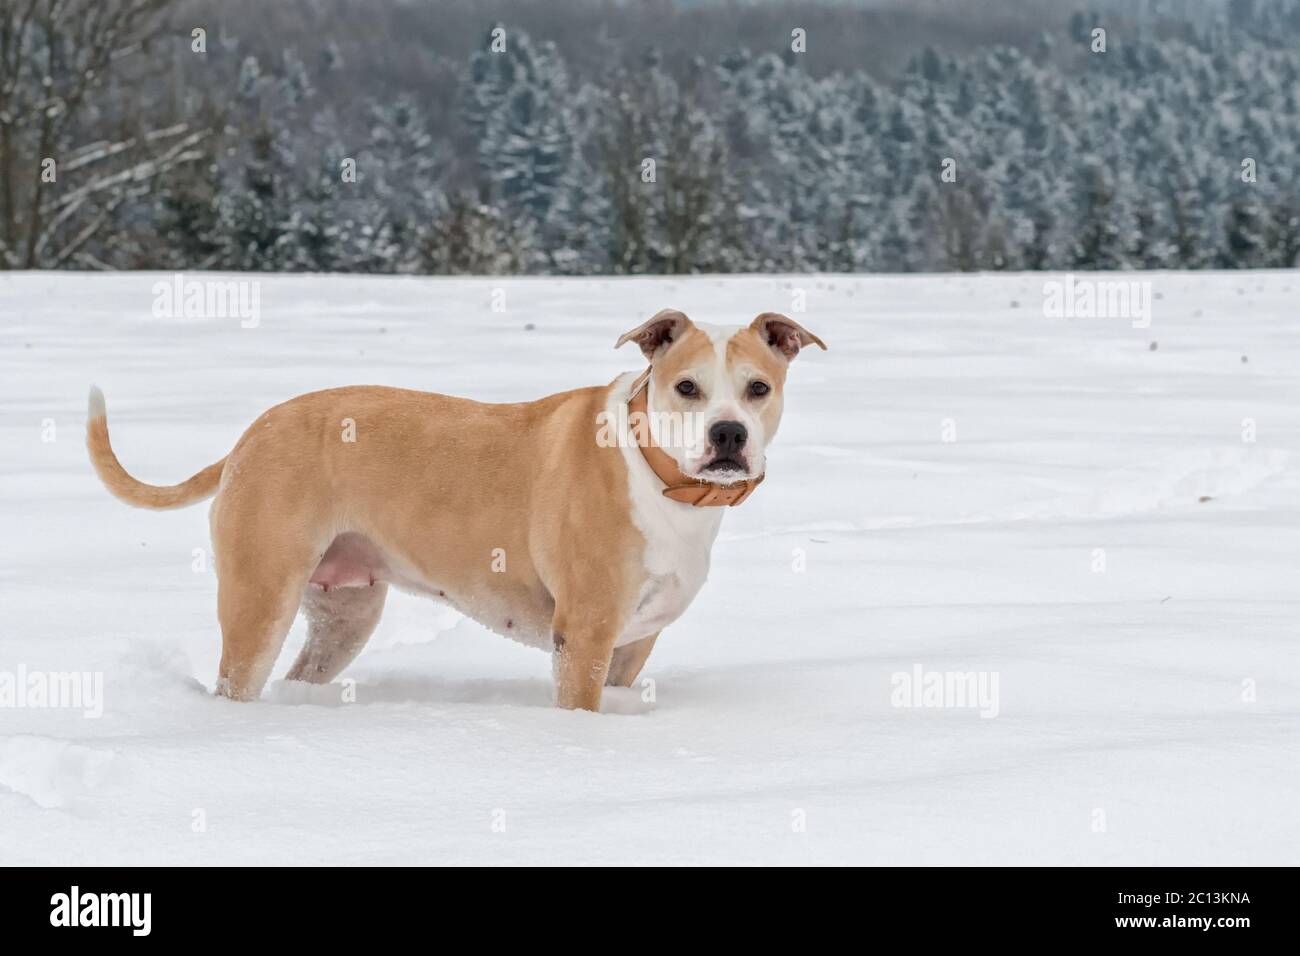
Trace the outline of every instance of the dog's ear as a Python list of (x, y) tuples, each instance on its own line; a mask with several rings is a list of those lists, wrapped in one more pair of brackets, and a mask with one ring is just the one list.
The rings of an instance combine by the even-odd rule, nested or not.
[(682, 337), (694, 325), (684, 313), (674, 309), (663, 309), (643, 324), (623, 334), (618, 340), (615, 347), (619, 348), (628, 341), (635, 340), (648, 360), (652, 360), (656, 353)]
[(785, 357), (787, 361), (793, 360), (802, 348), (814, 343), (825, 351), (827, 347), (819, 337), (783, 314), (768, 312), (759, 315), (750, 326), (768, 345)]

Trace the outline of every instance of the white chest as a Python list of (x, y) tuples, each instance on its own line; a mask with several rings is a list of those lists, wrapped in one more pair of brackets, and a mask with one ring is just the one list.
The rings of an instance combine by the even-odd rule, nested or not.
[(649, 575), (643, 584), (635, 610), (616, 642), (616, 647), (654, 635), (675, 621), (686, 609), (699, 591), (707, 576), (708, 566), (708, 553), (706, 549), (702, 560), (686, 560), (681, 567), (667, 573)]

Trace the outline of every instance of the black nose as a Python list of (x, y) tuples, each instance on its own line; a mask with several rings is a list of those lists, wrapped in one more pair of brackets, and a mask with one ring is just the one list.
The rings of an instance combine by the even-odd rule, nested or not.
[(710, 440), (720, 456), (726, 456), (738, 452), (745, 446), (747, 439), (747, 431), (744, 425), (735, 421), (723, 421), (714, 424), (709, 431)]

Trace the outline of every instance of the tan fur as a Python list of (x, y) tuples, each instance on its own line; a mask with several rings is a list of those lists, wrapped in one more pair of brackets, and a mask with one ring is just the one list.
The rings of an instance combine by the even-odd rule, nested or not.
[(658, 633), (651, 636), (615, 649), (607, 674), (606, 686), (630, 687), (645, 665), (657, 639)]
[[(145, 485), (126, 473), (111, 448), (102, 397), (93, 392), (86, 439), (95, 470), (112, 493), (129, 504), (150, 508), (176, 508), (216, 493), (210, 514), (223, 645), (217, 690), (240, 701), (259, 696), (299, 606), (309, 619), (309, 637), (289, 677), (328, 683), (350, 663), (375, 628), (389, 583), (445, 601), (498, 633), (552, 648), (558, 704), (567, 708), (597, 709), (605, 683), (629, 685), (643, 667), (658, 634), (615, 648), (647, 578), (643, 560), (647, 542), (631, 516), (628, 465), (621, 450), (597, 443), (597, 422), (610, 405), (614, 384), (555, 394), (534, 402), (492, 405), (436, 394), (374, 386), (341, 388), (302, 395), (266, 411), (248, 428), (228, 456), (178, 486)], [(778, 399), (784, 361), (753, 334), (754, 343), (736, 345), (771, 374)]]
[(115, 497), (133, 506), (160, 510), (183, 507), (208, 497), (215, 493), (223, 471), (226, 459), (209, 466), (186, 481), (174, 486), (157, 486), (140, 482), (125, 471), (112, 449), (109, 438), (102, 394), (95, 388), (91, 394), (91, 407), (87, 425), (87, 444), (91, 461), (102, 482)]

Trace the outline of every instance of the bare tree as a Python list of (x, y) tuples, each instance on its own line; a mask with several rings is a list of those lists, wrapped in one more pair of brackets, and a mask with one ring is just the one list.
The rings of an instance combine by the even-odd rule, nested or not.
[(103, 230), (123, 203), (148, 191), (156, 177), (203, 156), (196, 148), (207, 132), (179, 122), (149, 128), (140, 115), (130, 116), (132, 85), (144, 83), (159, 64), (148, 56), (148, 43), (163, 31), (162, 15), (175, 0), (0, 0), (0, 268), (56, 268), (74, 260), (98, 266), (83, 250)]

